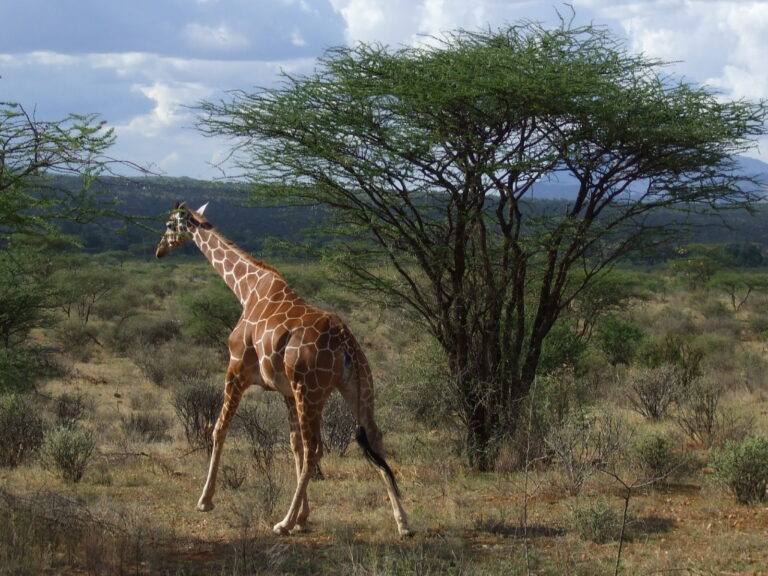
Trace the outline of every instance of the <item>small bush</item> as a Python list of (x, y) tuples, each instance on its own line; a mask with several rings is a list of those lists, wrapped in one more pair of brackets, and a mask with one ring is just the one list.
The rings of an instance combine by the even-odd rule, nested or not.
[(717, 438), (718, 431), (722, 429), (723, 417), (720, 407), (720, 402), (724, 391), (722, 385), (712, 379), (698, 378), (685, 387), (685, 393), (681, 394), (677, 409), (673, 415), (674, 420), (688, 437), (706, 447), (713, 445)]
[(664, 417), (681, 389), (681, 381), (679, 371), (672, 364), (664, 364), (658, 367), (641, 369), (631, 375), (628, 380), (628, 397), (631, 407), (642, 416), (654, 420), (658, 420)]
[(524, 465), (526, 461), (551, 456), (553, 448), (550, 444), (551, 440), (557, 443), (565, 439), (556, 437), (557, 430), (562, 430), (568, 420), (583, 414), (594, 401), (595, 393), (587, 387), (586, 381), (575, 377), (572, 370), (560, 370), (562, 371), (538, 378), (527, 401), (531, 403), (522, 410), (518, 431), (507, 451), (509, 463), (514, 465), (515, 459), (518, 467)]
[(613, 463), (624, 448), (626, 441), (623, 430), (624, 424), (607, 413), (596, 417), (573, 411), (560, 425), (551, 428), (546, 437), (546, 443), (562, 473), (562, 488), (572, 495), (577, 495), (590, 477), (603, 468)]
[(675, 366), (678, 372), (681, 385), (685, 388), (701, 376), (702, 372), (702, 365), (705, 354), (701, 348), (691, 343), (694, 327), (688, 327), (684, 329), (685, 337), (679, 333), (669, 333), (661, 337), (647, 338), (641, 342), (637, 356), (640, 364), (647, 367), (654, 368), (667, 364)]
[(53, 333), (58, 349), (60, 350), (75, 361), (86, 362), (90, 360), (92, 356), (94, 344), (99, 344), (98, 333), (97, 329), (91, 324), (84, 324), (80, 321), (75, 319), (62, 322), (58, 325)]
[(216, 346), (226, 342), (229, 335), (234, 328), (242, 311), (242, 307), (227, 286), (219, 280), (215, 279), (197, 291), (182, 296), (181, 303), (184, 316), (183, 332), (185, 336), (203, 345)]
[(180, 323), (171, 317), (142, 315), (127, 317), (116, 323), (108, 338), (108, 342), (111, 348), (118, 351), (124, 351), (147, 345), (155, 346), (160, 345), (179, 336), (181, 331)]
[(195, 378), (203, 378), (226, 365), (219, 362), (219, 354), (213, 349), (195, 345), (179, 340), (172, 340), (157, 346), (140, 346), (131, 350), (131, 357), (148, 380), (161, 387), (167, 387), (176, 383)]
[(250, 452), (257, 470), (268, 477), (272, 474), (276, 455), (281, 447), (285, 447), (289, 432), (286, 418), (282, 410), (277, 410), (277, 401), (273, 395), (262, 397), (259, 402), (241, 407), (238, 413), (237, 424), (238, 428), (244, 431), (248, 439), (250, 447)]
[(642, 439), (635, 444), (633, 453), (645, 481), (664, 480), (681, 467), (684, 463), (684, 458), (675, 445), (674, 441), (667, 437), (658, 435), (654, 435)]
[(72, 394), (64, 393), (55, 400), (54, 410), (57, 426), (73, 427), (87, 416), (89, 409), (82, 394)]
[(247, 475), (247, 470), (245, 466), (242, 466), (237, 463), (232, 464), (226, 464), (222, 465), (221, 469), (223, 485), (227, 488), (233, 490), (239, 489), (245, 482)]
[(121, 426), (125, 436), (129, 439), (142, 442), (161, 442), (169, 438), (169, 432), (171, 424), (166, 417), (161, 414), (153, 412), (132, 412), (129, 417), (123, 417), (121, 421)]
[(612, 507), (605, 499), (599, 499), (570, 506), (569, 510), (571, 527), (581, 538), (599, 544), (603, 544), (618, 540), (621, 534), (623, 522), (623, 514), (618, 508)]
[(213, 445), (212, 432), (223, 403), (223, 395), (219, 387), (205, 379), (193, 378), (188, 380), (175, 394), (172, 401), (176, 414), (184, 429), (186, 438), (189, 444), (194, 447), (205, 447), (210, 454)]
[(43, 422), (36, 408), (28, 398), (22, 395), (9, 394), (0, 396), (0, 466), (15, 467), (22, 463), (27, 457), (39, 448), (43, 440)]
[(354, 436), (356, 421), (353, 415), (347, 406), (343, 398), (340, 394), (332, 394), (324, 408), (321, 434), (324, 446), (329, 452), (340, 456), (344, 456)]
[(621, 364), (630, 364), (634, 358), (637, 349), (637, 345), (645, 336), (642, 330), (636, 325), (613, 316), (608, 316), (600, 321), (598, 331), (598, 341), (602, 350), (606, 355), (610, 363), (614, 365)]
[(740, 442), (726, 442), (723, 448), (714, 454), (713, 463), (717, 471), (718, 478), (725, 484), (741, 503), (752, 504), (766, 501), (766, 489), (768, 485), (768, 439), (761, 436), (752, 436), (744, 439)]
[(81, 480), (91, 458), (95, 445), (95, 441), (91, 432), (83, 428), (62, 426), (55, 429), (46, 434), (41, 450), (43, 465), (50, 470), (56, 472), (65, 480), (77, 483)]

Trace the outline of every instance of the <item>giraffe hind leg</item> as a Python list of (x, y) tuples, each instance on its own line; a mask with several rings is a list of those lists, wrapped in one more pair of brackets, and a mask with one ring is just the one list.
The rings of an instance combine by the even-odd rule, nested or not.
[(399, 533), (401, 537), (411, 537), (413, 534), (408, 525), (407, 516), (401, 504), (400, 492), (393, 472), (380, 452), (381, 448), (381, 438), (380, 433), (375, 425), (368, 423), (374, 436), (374, 441), (375, 449), (371, 444), (365, 427), (359, 424), (356, 430), (356, 440), (360, 446), (366, 458), (376, 466), (385, 484)]
[[(303, 445), (294, 398), (285, 398), (288, 409), (290, 429), (290, 444), (294, 458), (295, 464), (297, 486), (300, 481), (303, 464)], [(310, 510), (307, 496), (305, 491), (299, 510), (294, 530), (303, 530), (309, 515)]]
[(314, 468), (322, 454), (319, 435), (320, 425), (318, 418), (312, 418), (304, 411), (305, 399), (298, 394), (295, 398), (296, 420), (302, 446), (300, 468), (297, 459), (297, 484), (295, 493), (285, 518), (273, 527), (274, 532), (280, 534), (287, 534), (295, 528), (303, 528), (309, 514), (309, 507), (307, 493), (307, 488)]

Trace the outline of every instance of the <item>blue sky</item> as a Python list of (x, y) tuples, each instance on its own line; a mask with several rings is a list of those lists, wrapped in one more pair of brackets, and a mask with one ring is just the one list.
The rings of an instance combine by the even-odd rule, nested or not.
[[(202, 99), (222, 99), (226, 90), (250, 90), (275, 83), (281, 70), (298, 73), (311, 71), (316, 58), (328, 47), (360, 41), (377, 41), (394, 46), (413, 43), (455, 28), (494, 28), (526, 19), (556, 24), (558, 11), (571, 14), (565, 3), (551, 0), (218, 0), (0, 0), (0, 101), (20, 102), (42, 120), (63, 118), (69, 113), (96, 113), (117, 131), (117, 143), (111, 154), (166, 175), (213, 179), (222, 175), (215, 167), (227, 155), (227, 141), (204, 138), (194, 130), (194, 112), (189, 109)], [(607, 26), (625, 40), (630, 50), (676, 63), (669, 68), (675, 75), (714, 87), (726, 98), (768, 99), (768, 0), (570, 0), (578, 24), (592, 23)], [(753, 154), (768, 162), (768, 140)]]

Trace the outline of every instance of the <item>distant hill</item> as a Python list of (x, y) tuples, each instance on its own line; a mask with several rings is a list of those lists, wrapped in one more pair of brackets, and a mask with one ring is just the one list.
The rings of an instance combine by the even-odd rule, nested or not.
[[(190, 208), (195, 209), (206, 203), (210, 203), (206, 214), (225, 235), (249, 252), (258, 254), (277, 239), (287, 242), (302, 242), (307, 228), (318, 219), (317, 211), (288, 207), (257, 207), (250, 202), (247, 186), (242, 184), (232, 184), (195, 180), (187, 178), (150, 178), (135, 180), (120, 178), (103, 178), (93, 188), (99, 203), (133, 219), (133, 223), (127, 225), (119, 218), (103, 218), (92, 224), (81, 225), (66, 223), (62, 225), (64, 232), (81, 237), (85, 251), (98, 252), (110, 250), (127, 251), (139, 256), (144, 255), (151, 256), (155, 245), (162, 233), (165, 221), (175, 202), (187, 202)], [(78, 186), (78, 181), (62, 182), (59, 178), (58, 186)]]
[[(278, 252), (285, 254), (287, 245), (305, 243), (323, 243), (323, 237), (309, 235), (307, 230), (321, 227), (327, 220), (327, 212), (323, 207), (303, 208), (286, 206), (276, 207), (255, 206), (250, 200), (248, 185), (194, 180), (187, 178), (149, 178), (134, 180), (119, 178), (105, 178), (94, 187), (100, 202), (113, 205), (116, 211), (134, 218), (135, 222), (126, 226), (122, 219), (104, 218), (87, 225), (62, 224), (65, 232), (80, 237), (85, 251), (94, 253), (113, 250), (125, 251), (139, 257), (152, 257), (154, 248), (162, 232), (166, 217), (176, 201), (186, 201), (194, 209), (209, 201), (207, 215), (224, 234), (246, 250), (260, 257), (266, 257)], [(689, 215), (690, 230), (680, 238), (680, 243), (756, 243), (768, 252), (768, 203), (760, 205), (754, 215), (742, 210), (725, 212), (723, 218)], [(574, 181), (539, 182), (530, 197), (535, 202), (542, 202), (545, 210), (551, 210), (553, 203), (565, 203), (572, 199), (576, 188)], [(743, 158), (740, 163), (745, 174), (758, 175), (768, 181), (768, 164), (754, 159)], [(56, 186), (74, 189), (80, 184), (77, 179), (58, 178)], [(654, 217), (660, 221), (671, 220), (671, 214), (660, 213)], [(186, 250), (193, 254), (194, 246)]]

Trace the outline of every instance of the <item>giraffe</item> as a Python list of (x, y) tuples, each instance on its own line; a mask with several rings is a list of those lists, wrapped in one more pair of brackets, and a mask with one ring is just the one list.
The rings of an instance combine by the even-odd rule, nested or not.
[(310, 511), (307, 495), (308, 482), (323, 453), (320, 432), (323, 405), (334, 389), (339, 391), (357, 420), (356, 439), (368, 460), (374, 464), (384, 481), (400, 536), (411, 535), (394, 475), (382, 455), (382, 435), (374, 420), (374, 393), (372, 375), (365, 355), (347, 326), (337, 316), (310, 305), (297, 296), (277, 269), (252, 257), (220, 233), (203, 215), (208, 203), (196, 211), (188, 209), (186, 203), (176, 203), (167, 223), (165, 232), (156, 249), (156, 257), (160, 258), (191, 239), (210, 262), (241, 303), (243, 311), (238, 322), (228, 339), (230, 358), (225, 378), (224, 402), (212, 433), (213, 445), (206, 482), (197, 505), (198, 511), (212, 510), (218, 469), (228, 428), (246, 389), (253, 384), (282, 395), (288, 408), (291, 446), (295, 461), (296, 489), (286, 516), (272, 528), (278, 535), (305, 528)]

